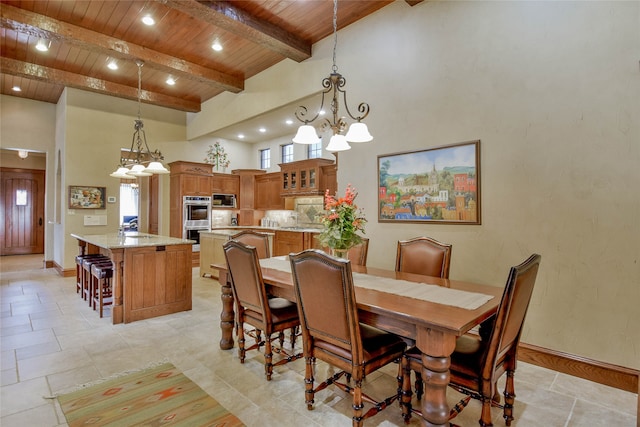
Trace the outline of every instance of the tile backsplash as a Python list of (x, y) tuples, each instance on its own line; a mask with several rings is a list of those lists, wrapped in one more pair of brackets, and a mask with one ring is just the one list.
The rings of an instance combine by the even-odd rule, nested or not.
[(320, 227), (319, 215), (324, 213), (324, 196), (316, 196), (314, 197), (300, 197), (295, 199), (295, 211), (298, 216), (298, 222), (299, 226)]

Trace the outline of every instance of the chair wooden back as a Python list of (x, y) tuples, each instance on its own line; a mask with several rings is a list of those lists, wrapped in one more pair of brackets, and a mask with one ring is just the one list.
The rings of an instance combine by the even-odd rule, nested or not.
[(268, 299), (259, 262), (258, 254), (256, 248), (234, 240), (229, 240), (223, 246), (229, 274), (231, 279), (232, 290), (237, 306), (237, 315), (244, 316), (246, 312), (266, 325), (271, 324), (271, 314), (268, 303)]
[(452, 249), (452, 245), (443, 243), (428, 237), (417, 237), (412, 239), (399, 241), (397, 245), (396, 267), (396, 271), (425, 275), (444, 278), (449, 278), (450, 262)]
[(362, 361), (362, 344), (350, 260), (336, 259), (317, 249), (310, 249), (290, 256), (290, 260), (304, 344), (305, 355), (317, 357), (342, 369), (353, 371), (353, 361)]
[(511, 268), (503, 294), (501, 302), (497, 312), (483, 359), (482, 378), (493, 378), (496, 365), (504, 365), (507, 360), (505, 369), (514, 369), (517, 353), (517, 348), (520, 338), (524, 321), (531, 298), (539, 267), (541, 256), (533, 253), (529, 258), (519, 265)]
[(257, 251), (259, 259), (270, 258), (269, 239), (267, 234), (255, 232), (250, 230), (244, 230), (232, 236), (231, 235), (231, 240), (235, 240), (250, 246), (254, 246)]

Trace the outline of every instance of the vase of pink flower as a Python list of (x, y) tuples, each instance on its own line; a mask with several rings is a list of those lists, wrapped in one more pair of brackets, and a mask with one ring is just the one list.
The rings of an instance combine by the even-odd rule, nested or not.
[(323, 247), (329, 247), (332, 253), (336, 256), (346, 258), (346, 253), (350, 248), (359, 244), (362, 242), (362, 238), (358, 233), (365, 233), (365, 225), (367, 221), (362, 210), (358, 209), (355, 200), (358, 194), (354, 188), (349, 184), (345, 191), (345, 196), (338, 198), (329, 194), (328, 189), (325, 194), (325, 212), (320, 219), (323, 226), (323, 231), (316, 237)]

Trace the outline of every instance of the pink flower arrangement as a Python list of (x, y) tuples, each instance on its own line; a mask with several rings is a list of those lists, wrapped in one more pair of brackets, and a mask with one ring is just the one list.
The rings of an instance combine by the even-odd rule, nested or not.
[(325, 213), (321, 218), (324, 228), (317, 238), (323, 246), (327, 246), (332, 249), (342, 250), (346, 250), (362, 242), (362, 237), (356, 233), (361, 231), (364, 235), (364, 227), (367, 221), (362, 211), (358, 209), (354, 202), (358, 194), (354, 188), (349, 184), (346, 189), (344, 197), (337, 198), (329, 194), (328, 189), (325, 194)]

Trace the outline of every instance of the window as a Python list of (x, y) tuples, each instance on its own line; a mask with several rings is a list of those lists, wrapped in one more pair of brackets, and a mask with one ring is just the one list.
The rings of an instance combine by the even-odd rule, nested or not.
[(260, 150), (260, 168), (263, 169), (269, 169), (270, 167), (270, 149), (262, 149), (264, 150)]
[(20, 190), (16, 190), (16, 206), (26, 206), (27, 204), (27, 191), (23, 189), (18, 189)]
[(281, 151), (282, 163), (288, 163), (293, 161), (293, 143), (289, 143), (291, 144), (282, 145), (281, 147)]
[(307, 155), (308, 159), (319, 158), (321, 157), (322, 153), (322, 142), (321, 140), (317, 143), (308, 145), (308, 151)]
[[(126, 225), (130, 223), (133, 218), (138, 218), (139, 206), (139, 187), (137, 183), (120, 183), (120, 225)], [(136, 222), (136, 230), (137, 228), (137, 220)]]

